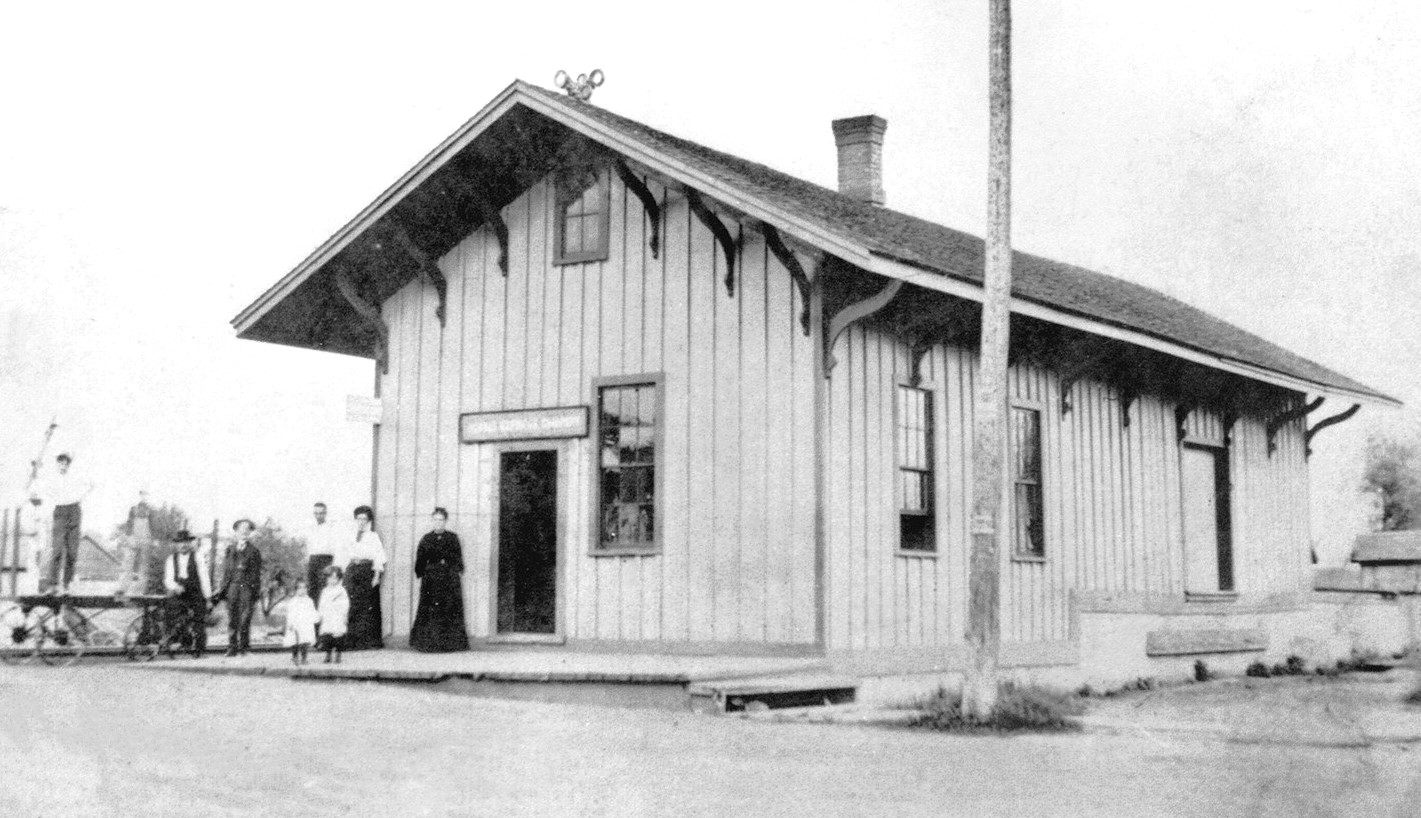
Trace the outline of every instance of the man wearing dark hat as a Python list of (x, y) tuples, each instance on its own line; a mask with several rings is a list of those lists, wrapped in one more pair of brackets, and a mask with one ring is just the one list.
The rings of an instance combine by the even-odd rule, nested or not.
[(240, 519), (232, 525), (237, 539), (226, 549), (222, 585), (213, 602), (225, 599), (228, 605), (229, 625), (229, 640), (226, 655), (231, 657), (249, 652), (251, 619), (260, 594), (262, 571), (262, 554), (250, 541), (256, 526), (250, 519)]
[(200, 658), (205, 652), (207, 600), (211, 595), (210, 581), (206, 572), (201, 569), (194, 551), (195, 538), (185, 529), (181, 529), (171, 538), (177, 549), (165, 562), (164, 577), (164, 586), (171, 599), (168, 608), (170, 623), (186, 622), (188, 626), (180, 635), (184, 646)]

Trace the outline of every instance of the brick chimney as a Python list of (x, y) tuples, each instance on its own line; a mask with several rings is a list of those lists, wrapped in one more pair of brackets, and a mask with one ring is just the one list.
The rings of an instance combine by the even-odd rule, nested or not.
[(874, 114), (855, 117), (833, 120), (832, 127), (838, 152), (838, 186), (841, 193), (862, 201), (881, 206), (885, 199), (882, 181), (882, 145), (887, 122)]

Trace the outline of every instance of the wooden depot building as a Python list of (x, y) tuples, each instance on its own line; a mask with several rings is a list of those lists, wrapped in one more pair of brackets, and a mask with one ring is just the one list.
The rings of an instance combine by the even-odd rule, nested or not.
[[(383, 597), (388, 633), (407, 635), (418, 596), (412, 553), (434, 506), (446, 506), (465, 547), (468, 630), (476, 643), (546, 643), (577, 650), (826, 656), (837, 668), (872, 674), (952, 671), (965, 657), (971, 431), (983, 264), (982, 239), (886, 208), (879, 176), (885, 121), (870, 115), (832, 123), (840, 159), (838, 192), (668, 134), (574, 98), (516, 81), (233, 320), (239, 337), (374, 359), (379, 403), (372, 498), (391, 560)], [(1001, 556), (1003, 665), (1128, 675), (1292, 649), (1311, 589), (1307, 459), (1312, 436), (1367, 404), (1396, 404), (1383, 394), (1152, 289), (1022, 252), (1014, 257), (1008, 510), (1012, 546)], [(1315, 413), (1325, 397), (1350, 409)]]

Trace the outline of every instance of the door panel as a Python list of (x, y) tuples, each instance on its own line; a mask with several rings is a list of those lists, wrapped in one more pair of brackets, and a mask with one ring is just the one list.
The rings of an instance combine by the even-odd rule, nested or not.
[(557, 452), (553, 450), (503, 452), (500, 459), (496, 631), (500, 634), (554, 634), (557, 630)]
[(1220, 572), (1219, 453), (1209, 448), (1186, 446), (1182, 451), (1182, 479), (1181, 483), (1184, 531), (1184, 549), (1186, 561), (1186, 591), (1216, 593), (1222, 589)]

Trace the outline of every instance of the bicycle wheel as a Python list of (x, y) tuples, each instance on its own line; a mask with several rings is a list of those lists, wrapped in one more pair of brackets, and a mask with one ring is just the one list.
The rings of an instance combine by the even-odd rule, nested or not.
[(150, 661), (156, 657), (166, 638), (160, 623), (148, 617), (140, 616), (132, 621), (123, 636), (122, 644), (125, 657), (131, 661)]
[(85, 646), (82, 639), (77, 636), (75, 630), (69, 627), (63, 616), (51, 611), (46, 611), (41, 614), (38, 626), (38, 642), (36, 651), (43, 662), (52, 666), (70, 666), (82, 657)]
[(19, 605), (10, 605), (0, 616), (0, 662), (7, 664), (26, 664), (36, 657), (36, 635), (30, 615), (20, 610)]

